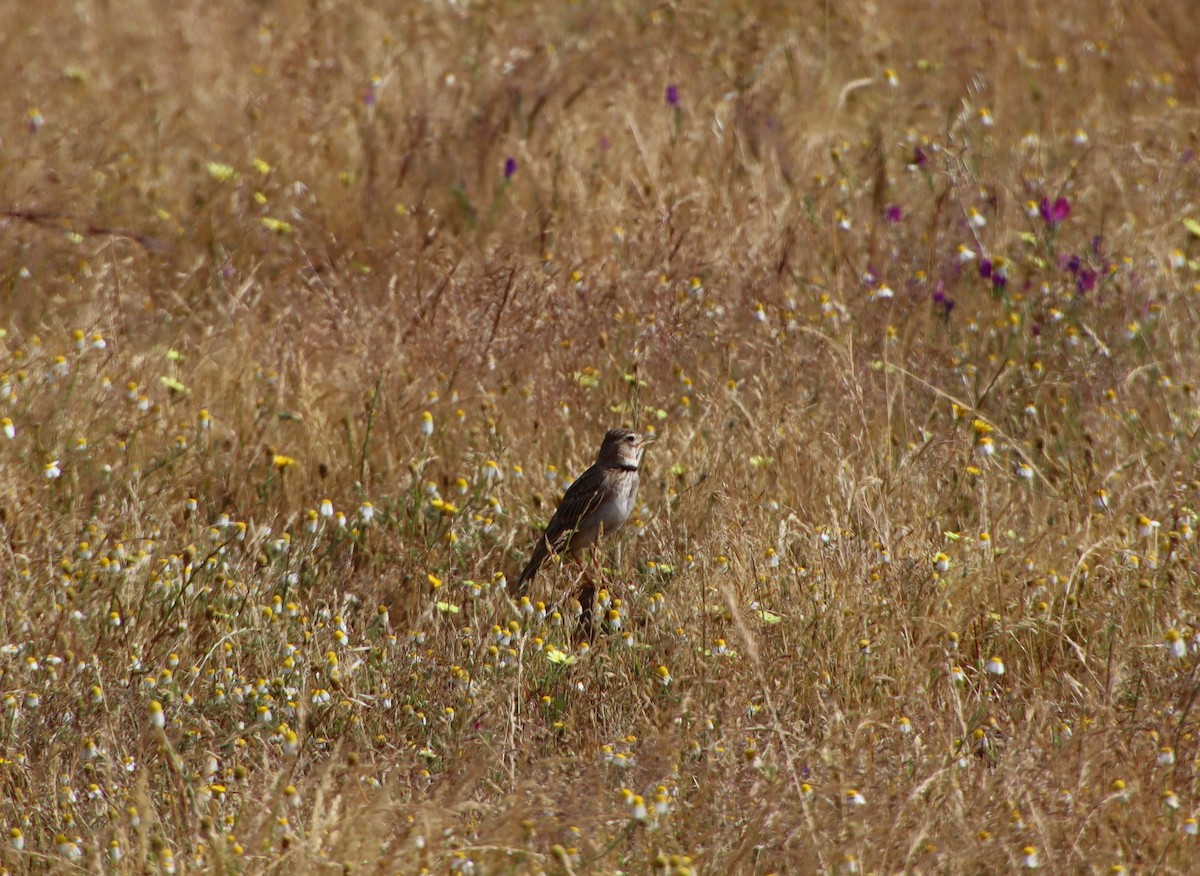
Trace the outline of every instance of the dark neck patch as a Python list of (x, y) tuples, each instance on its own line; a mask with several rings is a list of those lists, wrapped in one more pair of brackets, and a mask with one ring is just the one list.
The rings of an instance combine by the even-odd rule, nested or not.
[(639, 469), (636, 464), (628, 463), (618, 463), (615, 467), (621, 470), (629, 472), (637, 472)]

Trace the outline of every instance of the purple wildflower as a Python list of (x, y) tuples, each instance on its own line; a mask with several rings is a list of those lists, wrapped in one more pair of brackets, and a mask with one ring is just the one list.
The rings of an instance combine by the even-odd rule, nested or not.
[(1051, 203), (1048, 198), (1042, 198), (1039, 207), (1040, 214), (1045, 222), (1051, 227), (1055, 227), (1070, 216), (1071, 208), (1069, 200), (1063, 196)]
[(991, 259), (984, 259), (980, 261), (979, 271), (980, 277), (984, 279), (991, 279), (993, 275), (993, 265)]
[(909, 164), (924, 170), (927, 167), (929, 159), (926, 153), (920, 146), (915, 148)]
[(515, 173), (517, 169), (517, 163), (514, 157), (509, 157), (505, 159), (504, 170), (504, 178), (507, 180), (511, 178)]
[(679, 93), (678, 86), (674, 83), (667, 85), (665, 97), (667, 104), (672, 107), (678, 107), (679, 103)]
[(379, 77), (372, 77), (364, 89), (362, 97), (362, 102), (364, 106), (369, 107), (375, 106), (377, 101), (377, 87), (380, 82)]
[(1077, 290), (1081, 294), (1093, 291), (1096, 285), (1097, 277), (1097, 272), (1089, 268), (1084, 268), (1077, 274), (1076, 281)]
[(939, 280), (932, 296), (932, 302), (943, 309), (942, 317), (948, 319), (955, 306), (955, 302), (944, 294), (945, 283)]
[(900, 205), (893, 204), (886, 207), (884, 213), (886, 220), (894, 224), (899, 223), (903, 217), (903, 211)]

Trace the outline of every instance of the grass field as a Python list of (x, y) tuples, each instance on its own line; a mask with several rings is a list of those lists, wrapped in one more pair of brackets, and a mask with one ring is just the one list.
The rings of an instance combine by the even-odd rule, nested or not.
[[(1200, 520), (1200, 22), (1190, 2), (989, 2), (701, 3), (45, 2), (0, 4), (0, 853), (0, 873), (1009, 873), (1191, 873), (1200, 854), (1200, 600), (1195, 533)], [(655, 432), (634, 520), (589, 561), (607, 623), (585, 646), (573, 629), (580, 568), (548, 565), (524, 605), (507, 592), (566, 485), (592, 462), (604, 430), (621, 424)]]

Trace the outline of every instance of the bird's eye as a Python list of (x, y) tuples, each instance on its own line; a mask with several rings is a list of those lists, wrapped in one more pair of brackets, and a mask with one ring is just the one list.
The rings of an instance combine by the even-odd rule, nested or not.
[(634, 443), (635, 439), (635, 436), (631, 434), (626, 437), (626, 441), (629, 443)]

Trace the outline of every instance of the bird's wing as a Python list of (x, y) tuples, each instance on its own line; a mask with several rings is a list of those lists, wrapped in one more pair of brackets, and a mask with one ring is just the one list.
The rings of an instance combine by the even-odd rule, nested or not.
[(604, 498), (603, 490), (604, 472), (599, 466), (593, 466), (571, 484), (546, 529), (545, 540), (557, 550), (563, 549), (565, 538), (578, 529), (584, 518), (601, 504)]
[(537, 540), (531, 558), (518, 579), (515, 592), (524, 593), (527, 583), (532, 579), (551, 552), (558, 553), (566, 548), (572, 535), (580, 526), (585, 517), (599, 506), (604, 498), (604, 470), (598, 465), (594, 465), (572, 483), (549, 522), (545, 531)]

